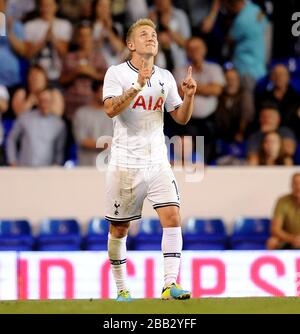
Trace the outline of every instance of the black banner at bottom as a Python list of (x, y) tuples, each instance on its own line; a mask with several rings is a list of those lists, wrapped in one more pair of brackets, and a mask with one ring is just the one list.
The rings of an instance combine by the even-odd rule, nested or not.
[(31, 315), (22, 314), (18, 315), (0, 315), (0, 319), (1, 327), (11, 330), (19, 329), (23, 331), (29, 330), (31, 334), (35, 332), (41, 333), (42, 330), (50, 331), (54, 331), (58, 333), (63, 329), (69, 330), (102, 330), (122, 330), (130, 333), (147, 330), (170, 329), (174, 330), (179, 329), (183, 330), (196, 331), (207, 329), (211, 330), (219, 328), (233, 332), (237, 330), (240, 334), (241, 328), (245, 329), (258, 331), (260, 324), (268, 326), (269, 331), (272, 328), (286, 330), (286, 324), (288, 323), (290, 328), (294, 324), (298, 326), (300, 318), (300, 315), (264, 315), (260, 315), (207, 314), (151, 314), (147, 315), (143, 314), (121, 314), (105, 315), (101, 314), (85, 315), (81, 314), (65, 315)]

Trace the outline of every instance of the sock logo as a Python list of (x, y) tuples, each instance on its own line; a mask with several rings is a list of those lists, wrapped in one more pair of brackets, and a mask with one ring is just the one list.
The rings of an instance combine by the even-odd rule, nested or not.
[(114, 213), (117, 217), (119, 215), (119, 211), (120, 203), (119, 204), (116, 200), (114, 205), (115, 209)]

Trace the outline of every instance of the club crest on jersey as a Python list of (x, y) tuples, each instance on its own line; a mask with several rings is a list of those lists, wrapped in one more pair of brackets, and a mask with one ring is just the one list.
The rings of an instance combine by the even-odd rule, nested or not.
[(135, 108), (140, 107), (144, 109), (144, 110), (153, 111), (162, 111), (163, 109), (164, 100), (163, 97), (158, 97), (155, 101), (153, 96), (145, 97), (143, 95), (139, 95), (132, 107), (132, 109), (137, 109)]
[(164, 90), (164, 83), (160, 81), (159, 80), (159, 84), (161, 87), (161, 92), (163, 95), (165, 91)]

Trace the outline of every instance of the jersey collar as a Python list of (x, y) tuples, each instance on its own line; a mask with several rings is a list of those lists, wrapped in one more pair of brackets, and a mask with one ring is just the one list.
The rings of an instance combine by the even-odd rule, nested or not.
[[(129, 68), (138, 73), (139, 73), (139, 71), (130, 61), (126, 61), (126, 62), (129, 67)], [(152, 76), (155, 72), (154, 66), (153, 65)]]

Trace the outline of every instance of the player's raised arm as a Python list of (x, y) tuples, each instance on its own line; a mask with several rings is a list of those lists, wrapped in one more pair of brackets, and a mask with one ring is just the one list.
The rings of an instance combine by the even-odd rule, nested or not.
[(110, 98), (104, 101), (104, 105), (106, 113), (110, 118), (112, 118), (118, 115), (128, 108), (128, 107), (132, 101), (144, 87), (146, 83), (147, 79), (149, 79), (151, 75), (151, 70), (146, 64), (144, 60), (142, 60), (137, 81), (131, 88), (125, 91), (122, 95)]
[(184, 97), (182, 105), (177, 109), (172, 112), (171, 115), (176, 122), (183, 125), (187, 124), (191, 117), (193, 109), (194, 103), (194, 96), (196, 92), (197, 85), (195, 80), (192, 77), (192, 68), (193, 67), (189, 66), (186, 78), (184, 80), (181, 85), (181, 88), (184, 94)]

